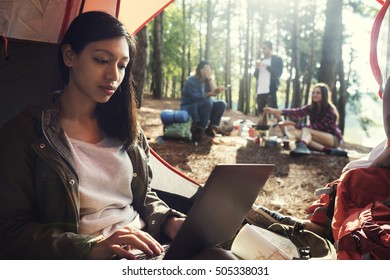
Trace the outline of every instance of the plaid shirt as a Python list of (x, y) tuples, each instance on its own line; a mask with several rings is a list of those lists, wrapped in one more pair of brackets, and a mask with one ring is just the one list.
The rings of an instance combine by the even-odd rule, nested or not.
[(326, 111), (321, 114), (312, 110), (311, 109), (311, 105), (307, 105), (300, 108), (286, 109), (282, 110), (282, 113), (284, 116), (298, 119), (302, 119), (308, 116), (310, 121), (310, 125), (300, 124), (301, 123), (296, 124), (296, 128), (301, 129), (304, 127), (309, 127), (320, 131), (327, 132), (335, 136), (340, 143), (343, 138), (342, 133), (336, 122), (337, 116), (331, 105), (326, 110)]

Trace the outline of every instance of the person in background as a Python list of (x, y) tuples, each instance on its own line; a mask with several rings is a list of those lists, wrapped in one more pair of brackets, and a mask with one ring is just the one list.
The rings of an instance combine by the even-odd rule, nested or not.
[[(273, 54), (272, 50), (274, 45), (269, 41), (265, 41), (261, 43), (261, 48), (263, 56), (262, 60), (256, 60), (256, 68), (253, 75), (256, 79), (256, 115), (260, 115), (260, 119), (258, 125), (267, 125), (267, 115), (263, 111), (266, 106), (278, 109), (277, 94), (278, 89), (280, 82), (280, 78), (283, 72), (283, 63), (282, 59), (278, 56)], [(281, 127), (282, 133), (284, 138), (288, 138), (285, 132), (283, 127)], [(280, 116), (276, 116), (278, 122), (281, 122), (283, 120)]]
[(225, 101), (221, 100), (217, 100), (213, 98), (225, 90), (225, 86), (216, 86), (212, 78), (212, 72), (211, 67), (208, 61), (202, 60), (197, 66), (195, 75), (190, 76), (187, 80), (183, 88), (180, 107), (189, 113), (193, 122), (193, 142), (200, 142), (203, 131), (209, 137), (214, 138), (218, 131), (221, 119), (226, 109), (227, 105)]
[[(342, 170), (340, 177), (347, 172), (353, 170), (373, 167), (374, 168), (390, 169), (390, 92), (390, 76), (387, 81), (383, 96), (383, 100), (382, 104), (384, 129), (386, 134), (386, 138), (381, 140), (369, 153), (362, 157), (349, 162)], [(304, 225), (305, 229), (312, 231), (322, 236), (327, 237), (326, 234), (331, 229), (327, 229), (322, 225), (317, 224), (311, 221), (310, 217), (306, 219), (299, 219), (295, 217), (284, 215), (276, 211), (273, 211), (261, 205), (254, 205), (247, 215), (246, 220), (251, 223), (264, 228), (268, 228), (273, 223), (280, 223), (293, 226), (296, 223), (300, 223)], [(367, 180), (372, 180), (373, 172)], [(361, 181), (355, 181), (353, 182), (361, 184)]]
[(313, 86), (311, 103), (300, 108), (278, 110), (270, 107), (264, 108), (264, 112), (280, 116), (282, 115), (289, 118), (302, 119), (309, 116), (310, 124), (308, 125), (292, 122), (294, 121), (284, 121), (282, 126), (295, 126), (299, 131), (297, 138), (296, 148), (289, 153), (292, 155), (308, 155), (312, 153), (310, 149), (327, 153), (328, 154), (340, 156), (347, 156), (347, 152), (338, 148), (342, 142), (343, 138), (342, 133), (338, 125), (338, 112), (331, 100), (331, 93), (329, 87), (323, 83), (319, 83)]
[(152, 171), (148, 162), (150, 148), (137, 120), (136, 98), (133, 87), (133, 72), (136, 53), (135, 39), (116, 18), (103, 12), (88, 12), (75, 17), (59, 46), (58, 61), (65, 87), (62, 91), (49, 94), (43, 104), (29, 107), (3, 126), (0, 137), (0, 259), (111, 259), (115, 258), (136, 259), (132, 249), (138, 249), (148, 255), (160, 255), (164, 249), (160, 242), (174, 239), (186, 216), (172, 209), (151, 190)]

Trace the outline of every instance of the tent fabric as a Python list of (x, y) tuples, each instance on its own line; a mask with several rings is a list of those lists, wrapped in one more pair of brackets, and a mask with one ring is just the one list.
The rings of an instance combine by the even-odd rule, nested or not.
[[(33, 104), (39, 104), (48, 92), (62, 89), (63, 85), (57, 64), (57, 46), (53, 44), (24, 41), (17, 41), (10, 38), (7, 48), (7, 57), (0, 55), (0, 127), (9, 119), (16, 115), (28, 105)], [(4, 49), (5, 45), (4, 40), (0, 39), (0, 49)]]
[(379, 85), (379, 89), (378, 94), (382, 99), (383, 89), (383, 79), (381, 71), (378, 60), (378, 49), (377, 51), (378, 40), (381, 28), (382, 23), (387, 12), (390, 4), (390, 0), (385, 1), (387, 2), (377, 1), (382, 4), (382, 7), (375, 18), (371, 32), (370, 53), (370, 62), (374, 77)]
[(52, 43), (57, 43), (60, 39), (73, 19), (81, 13), (94, 10), (104, 11), (115, 16), (124, 23), (130, 33), (134, 34), (165, 8), (175, 0), (157, 0), (149, 1), (127, 0), (27, 0), (0, 0), (0, 35), (10, 38), (23, 40)]
[(102, 10), (117, 16), (126, 25), (130, 32), (135, 33), (139, 30), (173, 1), (167, 0), (140, 1), (135, 0), (28, 0), (0, 0), (0, 83), (1, 87), (0, 96), (0, 127), (9, 119), (20, 112), (26, 105), (38, 103), (49, 92), (63, 88), (57, 65), (57, 43), (74, 17), (83, 12), (94, 10)]
[(36, 0), (15, 0), (11, 1), (0, 1), (0, 34), (7, 37), (17, 39), (55, 43), (58, 39), (59, 32), (61, 28), (62, 20), (64, 16), (65, 8), (67, 1), (63, 0), (42, 1)]
[(176, 169), (163, 159), (152, 149), (151, 149), (149, 161), (152, 169), (153, 175), (151, 183), (151, 187), (163, 201), (173, 208), (187, 215), (199, 192), (202, 188), (201, 185)]
[(153, 174), (153, 178), (151, 183), (151, 187), (156, 190), (166, 191), (167, 192), (176, 194), (184, 197), (189, 198), (193, 197), (198, 191), (201, 185), (195, 181), (179, 171), (159, 156), (155, 151), (151, 149), (150, 157), (149, 161), (152, 168)]

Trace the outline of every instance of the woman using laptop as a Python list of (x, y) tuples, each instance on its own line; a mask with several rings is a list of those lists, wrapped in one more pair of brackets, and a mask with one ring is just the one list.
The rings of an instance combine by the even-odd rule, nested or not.
[(102, 12), (89, 12), (80, 15), (71, 24), (61, 43), (58, 60), (65, 86), (62, 91), (49, 94), (43, 105), (30, 107), (5, 125), (0, 136), (0, 254), (0, 259), (104, 259), (119, 258), (134, 259), (131, 249), (138, 249), (149, 255), (159, 255), (164, 250), (159, 241), (166, 239), (173, 239), (186, 216), (170, 208), (150, 190), (151, 171), (148, 164), (149, 148), (144, 135), (138, 124), (132, 73), (135, 57), (135, 41), (116, 18)]

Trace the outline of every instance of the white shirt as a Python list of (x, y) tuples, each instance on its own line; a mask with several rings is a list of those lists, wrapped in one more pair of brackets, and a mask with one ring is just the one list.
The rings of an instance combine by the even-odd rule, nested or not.
[(73, 139), (69, 139), (71, 144), (71, 151), (74, 157), (77, 172), (79, 179), (80, 205), (80, 234), (97, 235), (109, 236), (115, 231), (128, 225), (140, 229), (146, 225), (132, 206), (133, 198), (131, 187), (133, 172), (133, 165), (127, 153), (120, 150), (122, 146), (120, 141), (108, 138), (104, 138), (100, 143), (93, 144)]
[[(257, 90), (257, 94), (266, 94), (270, 93), (270, 86), (271, 74), (264, 65), (259, 68), (258, 81)], [(262, 64), (263, 63), (269, 66), (271, 65), (271, 58), (266, 58), (262, 60)]]

